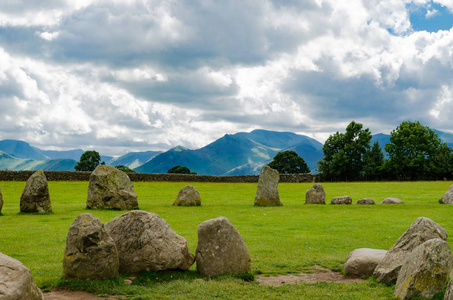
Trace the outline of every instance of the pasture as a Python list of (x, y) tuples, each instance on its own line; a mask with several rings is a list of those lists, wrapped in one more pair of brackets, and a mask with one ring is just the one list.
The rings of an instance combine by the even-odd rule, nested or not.
[[(253, 207), (257, 184), (246, 183), (191, 183), (199, 190), (203, 204), (198, 207), (177, 207), (171, 206), (178, 192), (188, 182), (134, 182), (134, 188), (138, 195), (140, 209), (157, 214), (167, 221), (173, 230), (186, 238), (190, 252), (194, 253), (197, 245), (197, 226), (206, 220), (220, 216), (226, 216), (239, 231), (248, 247), (252, 258), (252, 273), (268, 275), (297, 273), (309, 271), (317, 264), (340, 272), (348, 254), (357, 248), (389, 249), (414, 220), (421, 216), (430, 218), (445, 228), (449, 234), (453, 234), (453, 205), (441, 205), (438, 201), (453, 182), (445, 181), (433, 182), (385, 182), (323, 183), (327, 205), (305, 205), (305, 191), (311, 187), (312, 183), (279, 183), (279, 192), (283, 207)], [(393, 288), (376, 282), (372, 279), (358, 283), (308, 283), (276, 287), (264, 286), (233, 276), (223, 276), (210, 278), (197, 274), (195, 264), (186, 272), (154, 272), (139, 274), (131, 286), (123, 282), (129, 275), (111, 280), (95, 282), (61, 280), (62, 264), (66, 235), (71, 224), (79, 214), (89, 212), (105, 223), (124, 212), (109, 210), (88, 210), (85, 205), (88, 182), (49, 182), (53, 212), (46, 214), (19, 214), (19, 200), (26, 182), (0, 182), (4, 203), (0, 220), (0, 252), (18, 259), (31, 270), (35, 281), (44, 291), (60, 285), (96, 293), (101, 295), (116, 294), (128, 295), (128, 299), (248, 299), (252, 298), (289, 299), (392, 299)], [(332, 197), (348, 195), (354, 200), (352, 205), (329, 205)], [(378, 205), (386, 197), (395, 197), (405, 201), (404, 205)], [(361, 198), (372, 197), (377, 205), (366, 206), (354, 204)], [(448, 243), (453, 246), (451, 238)]]

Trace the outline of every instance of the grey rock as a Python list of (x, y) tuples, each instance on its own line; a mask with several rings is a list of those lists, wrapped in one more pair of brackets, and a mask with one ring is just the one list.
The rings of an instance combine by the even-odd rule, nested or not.
[(114, 241), (105, 229), (104, 224), (96, 217), (89, 213), (85, 213), (78, 216), (74, 221), (70, 227), (67, 235), (63, 263), (63, 279), (94, 280), (99, 280), (108, 279), (119, 275), (119, 258), (117, 249)]
[(194, 256), (188, 249), (186, 240), (171, 229), (167, 222), (156, 214), (143, 211), (137, 210), (119, 216), (106, 223), (105, 227), (115, 242), (119, 255), (121, 273), (135, 273), (145, 271), (151, 271), (172, 270), (176, 269), (187, 270), (194, 262)]
[(91, 173), (90, 177), (88, 191), (88, 195), (86, 203), (87, 207), (93, 209), (108, 209), (129, 210), (138, 208), (137, 194), (135, 192), (131, 181), (126, 173), (112, 166), (100, 165)]
[(322, 185), (320, 184), (314, 184), (311, 188), (306, 191), (306, 200), (305, 204), (325, 204), (325, 192)]
[(26, 185), (22, 193), (20, 200), (20, 211), (27, 213), (44, 213), (52, 211), (47, 179), (43, 171), (41, 170), (36, 172), (27, 180)]
[(19, 261), (4, 254), (0, 253), (0, 299), (5, 300), (44, 300), (44, 297), (41, 291), (34, 282), (30, 270)]
[(442, 202), (445, 204), (453, 204), (453, 184), (452, 184), (444, 195), (442, 199)]
[(390, 197), (385, 199), (379, 204), (402, 204), (405, 203), (401, 200), (397, 198), (392, 198)]
[(251, 257), (248, 249), (240, 234), (227, 218), (223, 217), (219, 217), (214, 219), (208, 220), (202, 223), (198, 227), (198, 243), (196, 253), (197, 270), (202, 274), (211, 276), (215, 276), (223, 274), (241, 274), (251, 271)]
[(257, 190), (254, 203), (255, 206), (283, 206), (282, 202), (280, 201), (278, 189), (279, 176), (280, 176), (278, 171), (273, 169), (266, 165), (261, 171), (259, 177)]
[(446, 291), (444, 296), (444, 300), (453, 300), (453, 279), (451, 280), (450, 280), (447, 286)]
[(378, 263), (380, 263), (386, 254), (387, 250), (374, 249), (366, 248), (359, 248), (351, 252), (348, 256), (344, 266), (344, 271), (349, 274), (360, 276), (371, 276), (373, 273)]
[(442, 292), (447, 283), (449, 274), (453, 266), (453, 258), (448, 243), (441, 239), (432, 239), (427, 241), (415, 248), (405, 261), (399, 273), (395, 288), (394, 295), (398, 297), (402, 300), (417, 298), (431, 299), (435, 295)]
[(374, 276), (377, 281), (388, 282), (396, 282), (401, 267), (408, 255), (418, 246), (431, 239), (439, 238), (446, 241), (448, 236), (445, 229), (430, 219), (425, 217), (420, 217), (410, 225), (410, 226), (389, 250), (382, 261), (377, 266), (374, 272)]
[(340, 197), (336, 197), (331, 200), (331, 204), (352, 204), (352, 198), (349, 196), (342, 196)]
[(357, 201), (358, 206), (359, 205), (374, 205), (375, 203), (375, 201), (371, 198), (364, 198)]
[(187, 185), (180, 190), (175, 201), (174, 201), (173, 205), (178, 206), (197, 206), (201, 205), (201, 199), (200, 195), (198, 191), (195, 187), (191, 185)]

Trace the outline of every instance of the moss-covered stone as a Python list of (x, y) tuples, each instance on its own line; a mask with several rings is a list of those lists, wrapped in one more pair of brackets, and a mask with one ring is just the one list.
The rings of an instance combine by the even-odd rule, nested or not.
[(26, 185), (21, 196), (20, 203), (20, 211), (27, 213), (44, 213), (51, 212), (52, 208), (50, 198), (47, 179), (43, 171), (41, 170), (36, 172), (27, 180)]
[(441, 239), (431, 239), (414, 249), (403, 264), (399, 273), (395, 288), (394, 295), (403, 300), (417, 298), (431, 299), (435, 295), (442, 292), (448, 280), (448, 278), (453, 266), (453, 258), (448, 243)]
[(138, 208), (137, 194), (134, 191), (132, 183), (127, 174), (119, 170), (112, 166), (100, 165), (90, 174), (90, 179), (86, 204), (89, 209), (108, 209), (129, 210)]
[(70, 227), (67, 235), (65, 251), (63, 261), (63, 279), (99, 280), (108, 279), (119, 275), (119, 258), (117, 249), (113, 239), (107, 232), (102, 222), (92, 214), (86, 213), (78, 216)]

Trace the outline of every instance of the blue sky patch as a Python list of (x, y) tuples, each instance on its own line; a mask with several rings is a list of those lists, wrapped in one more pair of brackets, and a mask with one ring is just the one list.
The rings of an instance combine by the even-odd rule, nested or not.
[(440, 30), (450, 30), (453, 26), (453, 16), (452, 12), (445, 7), (435, 3), (431, 3), (431, 4), (425, 7), (418, 6), (416, 7), (409, 7), (410, 13), (411, 11), (410, 19), (412, 26), (415, 31), (421, 31), (436, 32)]

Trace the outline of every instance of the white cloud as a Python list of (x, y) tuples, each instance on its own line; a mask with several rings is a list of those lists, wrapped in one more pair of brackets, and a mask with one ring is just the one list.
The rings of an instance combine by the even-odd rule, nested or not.
[[(453, 30), (433, 33), (412, 31), (410, 16), (412, 7), (425, 7), (431, 17), (435, 12), (429, 0), (313, 1), (217, 1), (124, 0), (68, 1), (47, 0), (35, 5), (26, 5), (25, 1), (16, 1), (12, 4), (0, 3), (0, 20), (4, 30), (0, 34), (0, 117), (8, 121), (0, 125), (0, 138), (20, 138), (41, 145), (70, 148), (97, 147), (113, 153), (132, 147), (141, 150), (168, 148), (180, 144), (192, 148), (202, 146), (226, 133), (259, 128), (299, 132), (323, 139), (330, 133), (343, 129), (352, 119), (361, 121), (378, 132), (391, 130), (407, 117), (445, 128), (451, 125), (445, 115), (450, 106), (453, 60)], [(451, 9), (453, 5), (452, 0), (434, 1)]]

